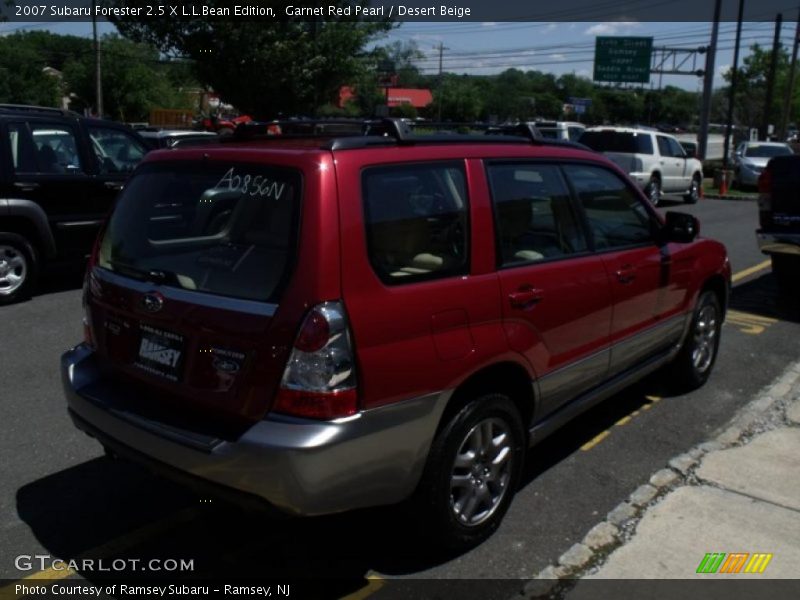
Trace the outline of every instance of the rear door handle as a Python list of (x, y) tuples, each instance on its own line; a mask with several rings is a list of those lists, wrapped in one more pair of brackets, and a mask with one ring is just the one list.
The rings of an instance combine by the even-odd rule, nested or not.
[(524, 310), (528, 310), (532, 308), (542, 300), (542, 290), (535, 288), (530, 285), (523, 285), (516, 292), (511, 292), (508, 296), (510, 303), (512, 307)]
[(14, 187), (22, 191), (27, 191), (25, 192), (33, 191), (39, 189), (40, 184), (35, 182), (14, 182)]
[(636, 276), (635, 270), (632, 265), (622, 265), (615, 273), (619, 282), (623, 284), (630, 284), (635, 280)]
[(103, 184), (105, 188), (113, 190), (118, 191), (122, 189), (124, 184), (121, 182), (111, 181), (107, 181)]

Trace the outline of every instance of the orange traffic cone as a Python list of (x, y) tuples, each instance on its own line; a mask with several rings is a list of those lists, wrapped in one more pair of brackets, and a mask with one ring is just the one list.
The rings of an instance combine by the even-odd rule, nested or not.
[(727, 194), (728, 192), (727, 177), (725, 173), (724, 172), (720, 183), (719, 190), (719, 194), (723, 196)]

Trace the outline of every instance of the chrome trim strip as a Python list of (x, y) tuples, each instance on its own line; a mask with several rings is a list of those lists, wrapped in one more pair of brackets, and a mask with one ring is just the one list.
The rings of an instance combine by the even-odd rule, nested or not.
[(62, 229), (67, 228), (78, 227), (97, 226), (101, 224), (103, 220), (99, 219), (97, 220), (76, 221), (60, 222), (56, 223), (56, 227)]
[(102, 267), (95, 267), (92, 272), (94, 276), (110, 284), (129, 289), (142, 293), (159, 292), (167, 299), (213, 308), (267, 317), (273, 317), (278, 308), (277, 304), (221, 296), (151, 283), (121, 276)]

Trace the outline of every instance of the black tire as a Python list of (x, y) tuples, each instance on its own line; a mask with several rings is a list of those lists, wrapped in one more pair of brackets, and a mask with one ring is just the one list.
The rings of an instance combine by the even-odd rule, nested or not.
[[(519, 482), (525, 455), (525, 438), (519, 410), (507, 396), (499, 394), (487, 394), (471, 400), (447, 420), (434, 439), (422, 478), (412, 501), (418, 520), (418, 524), (423, 526), (427, 538), (434, 540), (437, 550), (463, 551), (476, 545), (488, 537), (497, 529), (511, 502)], [(497, 476), (491, 474), (488, 465), (491, 459), (469, 449), (463, 452), (477, 437), (482, 440), (486, 430), (487, 422), (492, 431), (487, 438), (494, 438), (490, 446), (503, 445), (493, 460), (498, 461), (501, 455), (508, 457), (498, 463)], [(474, 522), (468, 523), (466, 514), (471, 497), (475, 499), (477, 513), (470, 513)], [(471, 466), (455, 465), (458, 455), (464, 462), (469, 453), (473, 453), (475, 458), (468, 461)], [(465, 482), (457, 486), (453, 485), (456, 478)], [(499, 441), (501, 434), (506, 435), (505, 440)]]
[(21, 301), (29, 297), (35, 288), (39, 270), (38, 256), (34, 247), (26, 238), (16, 233), (0, 232), (0, 305), (6, 305)]
[(800, 293), (800, 255), (771, 254), (772, 271), (781, 293), (788, 294), (795, 294)]
[(656, 207), (659, 206), (661, 198), (661, 182), (659, 178), (654, 175), (647, 184), (644, 191), (652, 205)]
[(700, 192), (702, 184), (702, 180), (698, 174), (695, 174), (692, 179), (689, 191), (683, 198), (686, 204), (696, 204), (700, 197)]
[[(694, 312), (689, 330), (679, 353), (670, 366), (671, 383), (681, 392), (691, 391), (700, 387), (706, 382), (712, 371), (718, 352), (723, 317), (719, 298), (713, 291), (702, 291), (699, 297)], [(706, 356), (704, 349), (711, 353)], [(711, 333), (710, 338), (707, 332)]]

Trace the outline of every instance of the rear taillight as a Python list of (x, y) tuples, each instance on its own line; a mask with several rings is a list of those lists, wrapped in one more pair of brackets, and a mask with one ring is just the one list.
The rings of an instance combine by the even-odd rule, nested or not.
[(772, 176), (771, 171), (768, 167), (763, 170), (759, 176), (758, 181), (758, 190), (760, 194), (770, 194), (772, 185)]
[(350, 416), (358, 411), (358, 400), (355, 361), (347, 319), (342, 302), (332, 301), (317, 305), (306, 316), (298, 334), (284, 372), (273, 410), (284, 414), (317, 419), (332, 419)]
[(758, 187), (759, 195), (758, 199), (759, 217), (759, 223), (762, 228), (770, 226), (772, 210), (772, 172), (768, 165), (760, 174), (758, 180)]
[(93, 275), (93, 269), (97, 265), (101, 241), (104, 234), (104, 228), (102, 228), (93, 245), (92, 251), (89, 257), (84, 278), (82, 297), (83, 309), (84, 309), (83, 324), (84, 342), (92, 347), (96, 346), (91, 324), (91, 318), (89, 310), (89, 294), (96, 290), (97, 283)]

